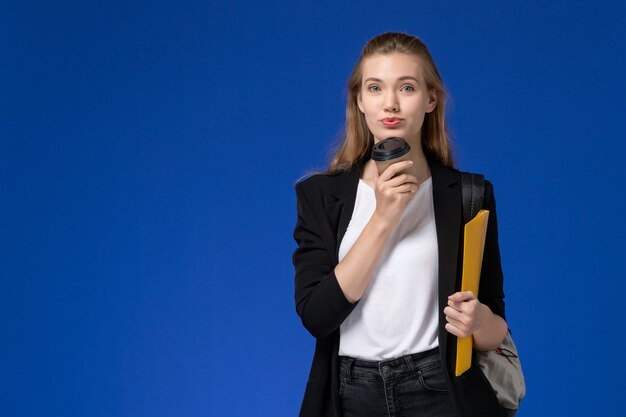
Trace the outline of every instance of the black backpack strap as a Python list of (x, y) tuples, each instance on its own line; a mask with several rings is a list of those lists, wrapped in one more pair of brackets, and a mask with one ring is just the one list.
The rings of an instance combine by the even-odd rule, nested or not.
[(468, 222), (475, 217), (479, 210), (483, 209), (484, 201), (485, 183), (484, 176), (480, 174), (476, 174), (465, 172), (461, 172), (461, 174), (463, 213), (464, 223)]

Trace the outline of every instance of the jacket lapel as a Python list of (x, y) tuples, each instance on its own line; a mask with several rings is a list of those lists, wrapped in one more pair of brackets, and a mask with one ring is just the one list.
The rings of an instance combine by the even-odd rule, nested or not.
[[(433, 183), (433, 194), (436, 230), (438, 242), (439, 258), (439, 278), (438, 282), (439, 304), (439, 342), (442, 359), (448, 357), (448, 342), (454, 340), (453, 335), (449, 334), (445, 328), (446, 320), (443, 311), (448, 301), (448, 296), (455, 292), (458, 274), (458, 260), (460, 256), (460, 248), (459, 244), (461, 230), (462, 202), (459, 182), (454, 170), (446, 167), (437, 160), (428, 157)], [(442, 360), (443, 368), (447, 369), (448, 360)]]
[(344, 236), (352, 216), (354, 208), (362, 164), (360, 161), (349, 171), (338, 175), (333, 188), (330, 193), (329, 199), (326, 203), (326, 208), (329, 218), (333, 222), (332, 226), (336, 233), (336, 246), (333, 251), (334, 261), (337, 265), (340, 244)]

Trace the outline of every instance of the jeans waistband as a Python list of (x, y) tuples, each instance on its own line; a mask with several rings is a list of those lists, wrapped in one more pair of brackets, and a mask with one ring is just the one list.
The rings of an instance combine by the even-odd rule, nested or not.
[(349, 380), (352, 374), (356, 374), (362, 377), (381, 377), (384, 379), (390, 379), (408, 373), (419, 373), (420, 369), (427, 369), (440, 366), (439, 355), (439, 346), (430, 350), (401, 356), (397, 358), (380, 361), (372, 361), (355, 358), (348, 356), (339, 356), (339, 364), (340, 370)]

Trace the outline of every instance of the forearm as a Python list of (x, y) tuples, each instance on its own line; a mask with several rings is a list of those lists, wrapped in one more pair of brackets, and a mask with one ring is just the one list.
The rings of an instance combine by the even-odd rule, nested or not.
[(390, 234), (394, 227), (375, 213), (374, 214), (352, 247), (342, 260), (335, 268), (335, 273), (338, 282), (345, 296), (351, 303), (355, 303), (361, 298), (374, 271), (379, 262), (383, 251)]
[(473, 333), (473, 345), (475, 349), (483, 351), (493, 350), (500, 345), (508, 330), (508, 326), (504, 319), (498, 315), (492, 313), (488, 306), (482, 305), (488, 311), (488, 317), (483, 325), (478, 330)]

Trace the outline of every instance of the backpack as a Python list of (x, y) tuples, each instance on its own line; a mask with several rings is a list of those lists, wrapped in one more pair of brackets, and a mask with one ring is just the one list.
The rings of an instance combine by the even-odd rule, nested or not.
[[(501, 405), (505, 410), (507, 417), (514, 416), (526, 391), (524, 378), (517, 350), (509, 330), (498, 348), (485, 352), (475, 350), (479, 366), (490, 383)], [(485, 182), (484, 175), (461, 172), (463, 215), (464, 224), (468, 222), (484, 207)]]

